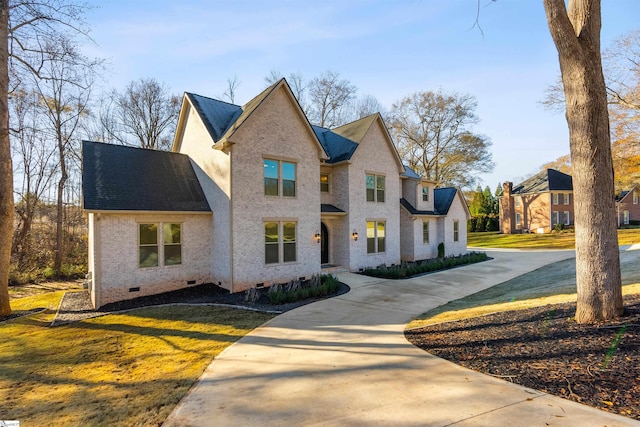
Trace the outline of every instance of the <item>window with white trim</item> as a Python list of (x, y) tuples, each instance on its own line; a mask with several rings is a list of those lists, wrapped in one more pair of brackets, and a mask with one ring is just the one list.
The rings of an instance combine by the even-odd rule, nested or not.
[(517, 229), (520, 228), (521, 222), (521, 214), (517, 212), (515, 214), (515, 224)]
[(560, 215), (559, 217), (560, 212), (558, 211), (553, 211), (552, 214), (552, 225), (559, 224), (560, 222)]
[(624, 210), (623, 213), (623, 224), (625, 225), (629, 225), (630, 221), (630, 213), (628, 210)]
[(277, 264), (281, 262), (285, 263), (290, 262), (295, 262), (297, 259), (297, 244), (296, 237), (297, 233), (296, 226), (296, 222), (284, 221), (271, 221), (264, 223), (265, 245), (265, 264)]
[(453, 223), (453, 240), (454, 242), (458, 242), (459, 240), (459, 221), (457, 220), (456, 219)]
[(385, 176), (379, 175), (370, 174), (366, 174), (366, 201), (371, 202), (385, 202)]
[(386, 222), (382, 221), (367, 221), (367, 253), (380, 253), (385, 252), (386, 248)]
[(570, 212), (568, 211), (564, 211), (564, 224), (566, 225), (570, 225)]
[(279, 196), (281, 193), (283, 197), (296, 197), (296, 165), (295, 163), (271, 159), (263, 159), (264, 179), (264, 194), (267, 196)]
[(564, 199), (564, 203), (565, 205), (569, 205), (570, 203), (570, 194), (572, 193), (566, 193)]
[(429, 200), (429, 187), (427, 186), (422, 186), (422, 199), (424, 202), (428, 202)]
[(423, 244), (429, 244), (429, 221), (423, 221), (423, 231), (422, 229), (423, 235)]
[(635, 190), (633, 193), (633, 204), (638, 204), (638, 194)]
[[(138, 228), (139, 256), (139, 268), (155, 267), (159, 266), (161, 258), (163, 266), (181, 265), (182, 261), (182, 240), (181, 236), (182, 224), (178, 223), (139, 223)], [(160, 254), (160, 248), (162, 248), (162, 254)]]
[(553, 196), (553, 203), (554, 205), (558, 205), (559, 203), (559, 193), (554, 193)]

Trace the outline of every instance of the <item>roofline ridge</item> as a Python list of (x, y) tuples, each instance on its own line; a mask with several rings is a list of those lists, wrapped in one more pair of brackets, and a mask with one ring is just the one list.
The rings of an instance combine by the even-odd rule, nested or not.
[(242, 108), (242, 106), (229, 102), (215, 98), (203, 95), (202, 95), (192, 92), (185, 91), (184, 93), (188, 95), (193, 95), (210, 100), (226, 104), (232, 106), (240, 108)]
[(166, 153), (173, 154), (177, 154), (188, 157), (186, 154), (167, 150), (163, 150), (154, 148), (146, 148), (142, 147), (123, 144), (116, 144), (100, 141), (95, 141), (87, 140), (83, 139), (82, 142), (85, 143), (85, 142), (89, 143), (105, 145), (109, 146), (140, 150), (150, 152)]

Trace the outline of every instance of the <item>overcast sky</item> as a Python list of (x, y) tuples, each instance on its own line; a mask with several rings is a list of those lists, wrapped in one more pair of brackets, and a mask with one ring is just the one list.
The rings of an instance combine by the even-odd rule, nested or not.
[[(235, 103), (242, 105), (265, 88), (264, 77), (273, 69), (287, 75), (295, 71), (310, 79), (327, 70), (333, 70), (358, 87), (358, 95), (373, 95), (387, 108), (394, 102), (413, 92), (442, 89), (447, 92), (467, 93), (477, 97), (479, 122), (474, 130), (489, 137), (496, 166), (493, 173), (481, 176), (482, 183), (494, 189), (498, 183), (507, 180), (518, 181), (537, 171), (541, 165), (569, 152), (567, 125), (562, 114), (548, 112), (540, 106), (545, 88), (556, 80), (559, 73), (557, 54), (547, 28), (542, 0), (480, 0), (480, 24), (483, 34), (474, 26), (478, 2), (474, 0), (302, 0), (295, 1), (248, 0), (109, 0), (87, 16), (96, 45), (87, 48), (88, 55), (107, 58), (110, 62), (106, 85), (120, 89), (132, 80), (152, 77), (166, 84), (175, 93), (192, 92), (216, 98), (225, 92), (228, 78), (236, 76), (240, 82)], [(640, 26), (640, 0), (602, 0), (602, 45), (604, 49), (615, 39)]]

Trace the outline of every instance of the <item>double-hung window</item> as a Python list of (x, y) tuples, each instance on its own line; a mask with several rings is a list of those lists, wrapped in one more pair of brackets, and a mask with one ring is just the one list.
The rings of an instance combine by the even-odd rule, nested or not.
[(453, 240), (454, 242), (458, 242), (459, 240), (459, 221), (455, 220), (453, 223)]
[(564, 224), (568, 226), (569, 224), (570, 226), (570, 212), (568, 211), (564, 211)]
[(380, 253), (385, 252), (386, 248), (386, 223), (383, 221), (367, 221), (367, 253)]
[(560, 218), (559, 216), (560, 212), (558, 211), (552, 211), (552, 223), (553, 225), (561, 223), (560, 222)]
[(630, 221), (630, 214), (628, 210), (624, 210), (623, 213), (623, 224), (625, 225), (629, 225)]
[(554, 205), (558, 205), (559, 203), (559, 193), (554, 193), (553, 196), (553, 203)]
[(424, 244), (428, 244), (429, 242), (429, 221), (423, 221), (422, 225), (423, 243)]
[(297, 259), (296, 222), (280, 221), (264, 222), (265, 244), (265, 264), (276, 264), (281, 262), (295, 262)]
[(638, 204), (638, 194), (635, 190), (633, 193), (633, 204)]
[(263, 159), (264, 175), (264, 194), (268, 196), (279, 196), (281, 193), (283, 197), (296, 197), (296, 163), (270, 159)]
[(371, 202), (385, 202), (385, 176), (380, 175), (368, 174), (366, 176), (366, 201)]
[[(180, 265), (182, 262), (182, 246), (181, 233), (182, 225), (178, 223), (139, 223), (138, 228), (139, 254), (139, 267), (143, 268), (150, 267), (156, 267), (160, 265), (160, 259), (165, 266)], [(160, 248), (162, 248), (162, 254), (160, 254)]]
[(566, 193), (564, 197), (564, 203), (565, 205), (569, 205), (570, 203), (570, 194), (572, 193)]
[(427, 186), (423, 186), (422, 189), (422, 199), (424, 202), (428, 202), (429, 200), (429, 187)]

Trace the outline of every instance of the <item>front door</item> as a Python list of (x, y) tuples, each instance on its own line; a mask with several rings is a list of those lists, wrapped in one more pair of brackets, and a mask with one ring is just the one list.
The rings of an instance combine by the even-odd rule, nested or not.
[(324, 223), (321, 223), (321, 264), (329, 264), (329, 236), (327, 228)]

